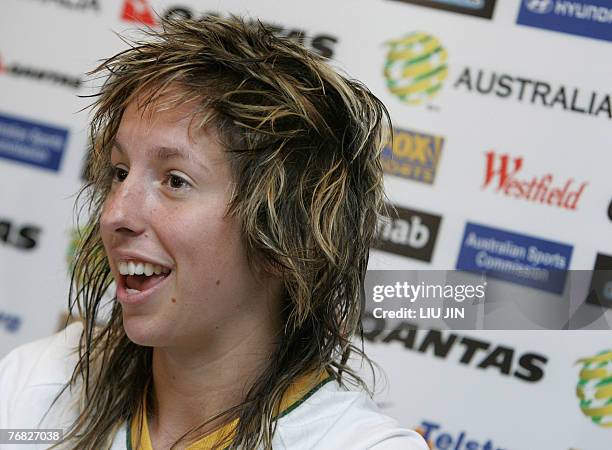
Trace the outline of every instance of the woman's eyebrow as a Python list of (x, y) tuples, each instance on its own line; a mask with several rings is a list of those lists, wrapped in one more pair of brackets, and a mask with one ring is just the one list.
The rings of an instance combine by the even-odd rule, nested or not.
[(180, 159), (190, 161), (195, 161), (191, 154), (177, 147), (159, 146), (152, 149), (153, 156), (160, 160)]
[(116, 149), (121, 155), (125, 154), (125, 152), (122, 146), (118, 141), (116, 138), (114, 138), (111, 143), (111, 149)]
[[(203, 169), (208, 171), (208, 168), (200, 161), (194, 158), (192, 154), (179, 147), (160, 146), (158, 147), (154, 147), (149, 150), (150, 155), (155, 158), (163, 161), (175, 159), (176, 160), (183, 160), (194, 163)], [(112, 143), (112, 148), (116, 149), (118, 153), (125, 155), (125, 151), (123, 147), (117, 139), (114, 139)]]
[(170, 160), (181, 160), (196, 164), (197, 166), (206, 171), (208, 171), (208, 169), (202, 162), (197, 159), (193, 157), (192, 153), (185, 150), (179, 147), (158, 146), (160, 147), (155, 147), (151, 150), (152, 154), (156, 159), (165, 161)]

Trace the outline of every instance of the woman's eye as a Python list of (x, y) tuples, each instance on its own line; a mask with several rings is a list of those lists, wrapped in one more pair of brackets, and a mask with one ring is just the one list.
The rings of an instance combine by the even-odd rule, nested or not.
[(113, 166), (112, 170), (113, 176), (113, 180), (115, 181), (122, 182), (127, 178), (128, 172), (128, 171), (122, 168), (117, 166)]
[(167, 179), (167, 183), (169, 187), (176, 190), (191, 187), (191, 185), (188, 181), (181, 177), (175, 174), (169, 174)]

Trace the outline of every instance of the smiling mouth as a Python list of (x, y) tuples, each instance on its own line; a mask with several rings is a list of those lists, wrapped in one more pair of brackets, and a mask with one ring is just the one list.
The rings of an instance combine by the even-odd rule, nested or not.
[(148, 276), (146, 275), (122, 275), (126, 289), (127, 294), (134, 294), (151, 289), (152, 288), (163, 281), (163, 280), (169, 276), (171, 272), (164, 274), (156, 274)]
[(132, 260), (120, 260), (117, 264), (117, 269), (119, 273), (122, 286), (128, 296), (133, 296), (152, 289), (165, 280), (171, 273), (173, 269), (161, 265), (144, 261)]

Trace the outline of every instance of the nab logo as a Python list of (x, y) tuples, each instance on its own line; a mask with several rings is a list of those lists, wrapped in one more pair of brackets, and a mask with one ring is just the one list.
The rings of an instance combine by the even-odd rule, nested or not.
[(126, 21), (136, 22), (150, 26), (157, 25), (152, 11), (146, 0), (125, 0), (121, 18)]
[(553, 8), (554, 4), (552, 0), (524, 0), (525, 6), (528, 10), (534, 13), (541, 14), (546, 14), (551, 12)]
[(441, 220), (440, 216), (413, 210), (396, 207), (390, 207), (398, 212), (394, 217), (387, 216), (382, 218), (377, 227), (374, 248), (427, 262), (431, 261), (433, 251)]

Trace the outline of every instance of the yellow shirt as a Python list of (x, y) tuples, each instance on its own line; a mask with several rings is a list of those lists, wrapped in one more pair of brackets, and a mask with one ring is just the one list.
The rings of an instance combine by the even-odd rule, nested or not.
[[(303, 376), (291, 384), (283, 396), (280, 407), (280, 411), (279, 418), (288, 413), (298, 406), (323, 385), (333, 379), (326, 371), (322, 371), (319, 375), (307, 375)], [(149, 432), (147, 417), (146, 413), (142, 413), (142, 424), (137, 423), (139, 419), (138, 415), (134, 416), (129, 424), (127, 436), (129, 437), (127, 444), (128, 450), (153, 450)], [(186, 450), (207, 450), (211, 448), (216, 444), (231, 436), (237, 424), (238, 419), (234, 419), (233, 421), (221, 427), (188, 446)], [(142, 425), (142, 432), (138, 441), (138, 433), (139, 425)], [(146, 405), (143, 405), (143, 411), (146, 411)]]

